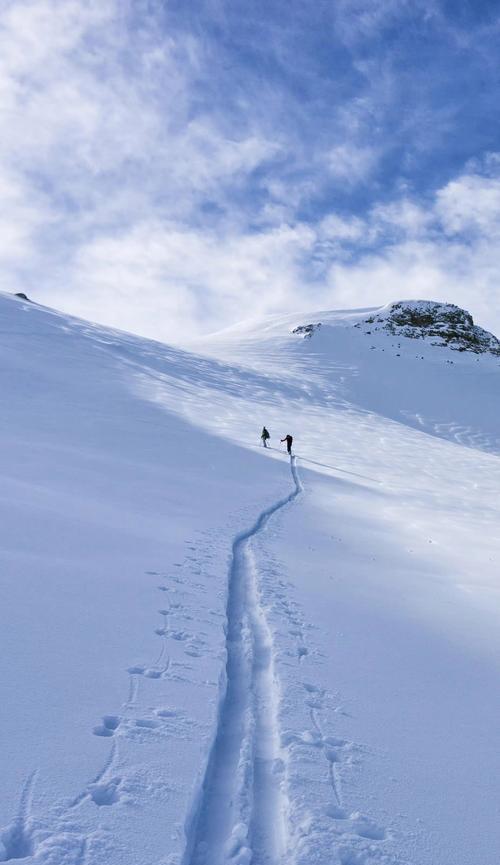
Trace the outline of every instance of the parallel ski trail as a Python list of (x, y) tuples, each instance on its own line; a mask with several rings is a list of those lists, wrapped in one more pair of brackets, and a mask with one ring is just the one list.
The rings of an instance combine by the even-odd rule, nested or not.
[(247, 549), (249, 563), (254, 573), (248, 588), (249, 613), (253, 642), (253, 657), (252, 674), (254, 711), (253, 786), (253, 807), (250, 831), (253, 859), (255, 863), (280, 862), (286, 848), (285, 804), (282, 790), (283, 776), (278, 718), (279, 700), (275, 678), (272, 635), (263, 609), (260, 603), (258, 579), (252, 549)]
[(259, 578), (251, 548), (251, 540), (262, 531), (275, 513), (293, 501), (302, 490), (293, 456), (290, 463), (295, 488), (289, 495), (262, 512), (252, 528), (236, 537), (233, 544), (228, 586), (226, 648), (226, 690), (220, 706), (217, 729), (196, 809), (189, 828), (183, 865), (221, 865), (229, 861), (234, 865), (278, 865), (283, 859), (286, 848), (285, 806), (278, 720), (279, 693), (275, 679), (272, 636), (260, 598)]

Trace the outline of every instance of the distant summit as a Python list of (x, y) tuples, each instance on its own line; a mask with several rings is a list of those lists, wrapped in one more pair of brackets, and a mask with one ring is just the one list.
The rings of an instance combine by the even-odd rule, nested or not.
[(384, 332), (394, 336), (415, 339), (424, 339), (432, 345), (444, 346), (456, 351), (500, 356), (500, 341), (494, 335), (475, 324), (470, 313), (456, 305), (426, 300), (395, 301), (383, 307), (360, 311), (340, 311), (336, 313), (323, 313), (323, 321), (295, 326), (290, 332), (304, 339), (310, 339), (316, 335), (322, 325), (348, 327), (353, 326), (365, 333)]
[[(383, 330), (393, 335), (417, 339), (430, 338), (433, 345), (443, 345), (460, 352), (469, 351), (476, 353), (490, 353), (500, 357), (500, 342), (494, 335), (474, 324), (472, 315), (456, 305), (424, 300), (393, 302), (375, 314), (372, 314), (364, 320), (363, 324), (371, 325), (371, 331)], [(355, 327), (360, 327), (362, 323), (357, 323)]]
[[(483, 361), (493, 363), (497, 369), (500, 362), (500, 338), (475, 324), (470, 313), (456, 305), (432, 300), (411, 299), (392, 302), (383, 305), (360, 308), (307, 310), (276, 314), (237, 323), (218, 333), (197, 340), (190, 346), (200, 354), (226, 358), (230, 355), (237, 362), (251, 354), (254, 362), (265, 367), (264, 355), (268, 358), (276, 352), (289, 352), (303, 360), (306, 356), (343, 357), (354, 355), (353, 363), (359, 363), (359, 352), (386, 352), (396, 357), (418, 355), (419, 362), (423, 355), (451, 364), (459, 359), (449, 352), (459, 352), (464, 363)], [(254, 350), (257, 346), (261, 360), (256, 360)]]

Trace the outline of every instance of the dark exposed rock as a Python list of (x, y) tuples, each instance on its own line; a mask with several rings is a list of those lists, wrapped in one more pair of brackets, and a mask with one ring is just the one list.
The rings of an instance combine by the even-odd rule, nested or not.
[(321, 323), (317, 323), (315, 324), (311, 324), (298, 326), (292, 330), (292, 333), (302, 336), (304, 338), (311, 338), (314, 332), (321, 327)]
[(470, 313), (454, 305), (430, 301), (399, 301), (391, 304), (380, 312), (366, 319), (365, 324), (371, 325), (371, 331), (383, 330), (395, 335), (413, 338), (430, 338), (431, 344), (447, 346), (451, 349), (462, 352), (487, 353), (500, 356), (500, 342), (494, 335), (475, 325)]
[(15, 296), (21, 299), (25, 300), (29, 302), (33, 302), (27, 296), (27, 295), (21, 292), (17, 292), (19, 293), (15, 293)]

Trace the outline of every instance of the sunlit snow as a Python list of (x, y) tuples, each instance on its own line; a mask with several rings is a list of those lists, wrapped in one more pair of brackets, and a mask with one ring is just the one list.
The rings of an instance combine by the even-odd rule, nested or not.
[[(379, 309), (285, 315), (243, 324), (182, 350), (79, 321), (17, 298), (1, 295), (1, 572), (0, 635), (2, 644), (0, 818), (0, 861), (20, 860), (38, 865), (409, 865), (496, 865), (500, 859), (498, 832), (500, 611), (500, 471), (499, 358), (488, 352), (479, 355), (369, 327)], [(291, 462), (279, 441), (289, 432), (295, 437)], [(264, 423), (272, 435), (268, 451), (259, 446)]]

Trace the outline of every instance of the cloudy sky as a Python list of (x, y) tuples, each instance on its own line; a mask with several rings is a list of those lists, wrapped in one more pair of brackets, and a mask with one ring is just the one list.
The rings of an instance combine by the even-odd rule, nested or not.
[(170, 341), (182, 340), (261, 313), (377, 305), (399, 298), (430, 298), (455, 302), (468, 308), (480, 324), (500, 333), (500, 7), (495, 0), (93, 0), (2, 0), (0, 7), (0, 290), (26, 292), (35, 300), (95, 320)]

